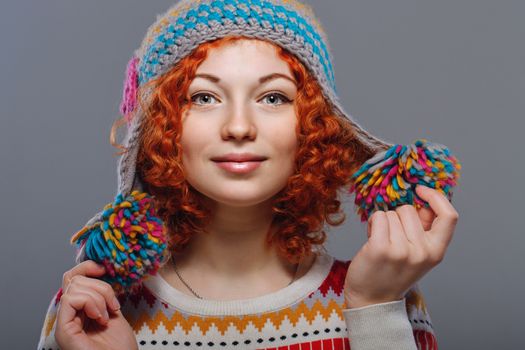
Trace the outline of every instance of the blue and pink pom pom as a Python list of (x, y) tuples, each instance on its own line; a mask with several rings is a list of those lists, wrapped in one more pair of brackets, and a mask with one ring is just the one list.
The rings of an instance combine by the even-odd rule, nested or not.
[(117, 294), (136, 288), (146, 274), (155, 274), (159, 267), (166, 257), (166, 236), (165, 227), (161, 219), (155, 215), (151, 197), (145, 192), (134, 191), (126, 197), (119, 193), (115, 198), (114, 202), (106, 205), (100, 219), (93, 224), (85, 227), (72, 236), (71, 242), (85, 249), (85, 259), (89, 259), (105, 266), (107, 272), (101, 279), (109, 283)]
[(405, 145), (396, 144), (389, 149), (377, 154), (363, 164), (359, 170), (352, 175), (353, 183), (350, 189), (350, 193), (356, 192), (355, 201), (357, 213), (362, 222), (367, 221), (374, 211), (379, 210), (387, 211), (404, 204), (411, 204), (418, 208), (430, 206), (416, 194), (415, 188), (418, 184), (433, 188), (441, 192), (450, 200), (452, 196), (452, 188), (457, 184), (460, 174), (461, 165), (445, 146), (429, 142), (425, 139), (418, 139), (413, 144)]

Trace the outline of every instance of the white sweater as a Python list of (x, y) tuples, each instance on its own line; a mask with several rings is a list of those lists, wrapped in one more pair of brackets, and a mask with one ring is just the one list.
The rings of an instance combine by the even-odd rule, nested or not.
[[(323, 350), (330, 349), (374, 350), (387, 349), (406, 350), (411, 349), (437, 349), (435, 333), (421, 292), (416, 283), (403, 300), (350, 309), (344, 307), (343, 285), (350, 260), (340, 260), (320, 251), (308, 272), (288, 286), (275, 292), (250, 299), (224, 301), (199, 299), (181, 292), (170, 285), (158, 274), (149, 276), (135, 294), (120, 296), (121, 310), (133, 329), (140, 349), (297, 349)], [(58, 349), (54, 336), (56, 314), (62, 292), (60, 288), (50, 302), (41, 333), (38, 349)]]

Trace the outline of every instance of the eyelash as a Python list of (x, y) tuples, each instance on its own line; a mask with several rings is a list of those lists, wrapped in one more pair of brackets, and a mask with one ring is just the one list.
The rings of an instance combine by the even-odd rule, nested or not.
[[(264, 98), (263, 99), (269, 96), (270, 96), (274, 95), (279, 97), (283, 102), (280, 104), (271, 104), (269, 105), (278, 106), (284, 104), (290, 103), (294, 100), (291, 100), (284, 95), (280, 93), (275, 92), (271, 92), (262, 97)], [(200, 96), (210, 96), (214, 98), (215, 98), (212, 94), (208, 93), (197, 93), (190, 98), (193, 103), (195, 99)], [(199, 106), (204, 106), (207, 104), (196, 104)]]

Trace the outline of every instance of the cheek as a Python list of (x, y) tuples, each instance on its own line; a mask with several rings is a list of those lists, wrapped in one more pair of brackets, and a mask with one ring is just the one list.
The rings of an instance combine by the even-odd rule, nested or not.
[(188, 124), (181, 135), (180, 141), (182, 149), (182, 156), (183, 164), (187, 167), (194, 167), (198, 165), (199, 157), (205, 149), (206, 145), (209, 141), (208, 142), (210, 136), (206, 134), (206, 128), (203, 128), (198, 125), (194, 125)]
[(275, 129), (271, 132), (272, 138), (271, 142), (275, 145), (275, 149), (278, 153), (280, 157), (287, 158), (294, 158), (296, 150), (298, 146), (297, 136), (294, 128), (288, 126), (285, 128)]
[(297, 138), (294, 131), (282, 130), (279, 132), (273, 132), (270, 142), (273, 146), (273, 152), (274, 160), (273, 164), (274, 168), (272, 171), (278, 169), (279, 176), (276, 176), (275, 179), (279, 178), (279, 181), (283, 181), (284, 178), (287, 178), (293, 174), (295, 169), (295, 158), (298, 146)]

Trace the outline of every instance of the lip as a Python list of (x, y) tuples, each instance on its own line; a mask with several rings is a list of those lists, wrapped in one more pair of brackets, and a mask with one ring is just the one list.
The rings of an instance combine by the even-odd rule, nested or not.
[(216, 165), (221, 168), (232, 173), (241, 174), (245, 174), (253, 171), (258, 168), (264, 160), (258, 161), (247, 161), (241, 162), (219, 161), (215, 161)]
[(224, 155), (211, 158), (212, 161), (219, 162), (244, 162), (259, 161), (263, 161), (267, 159), (267, 157), (251, 153), (227, 153), (229, 154), (224, 154)]

